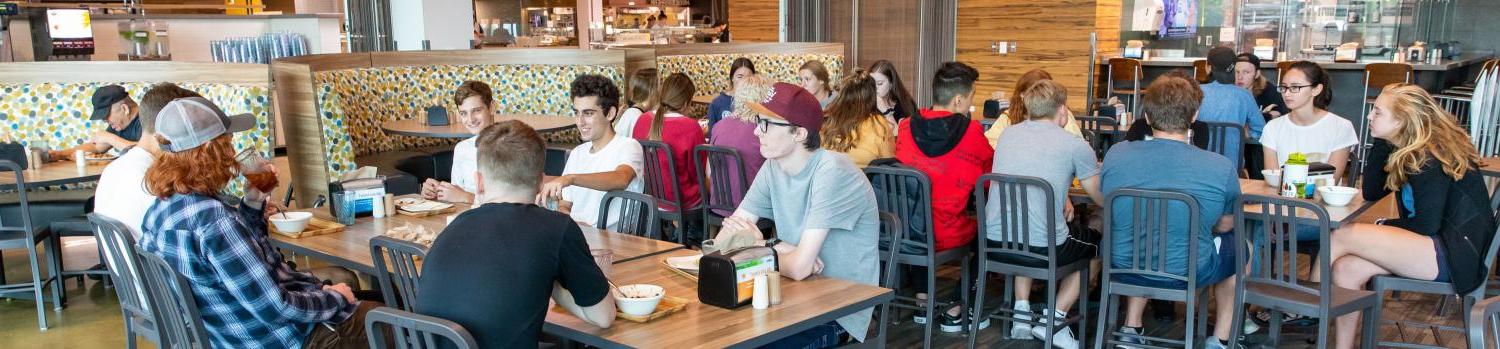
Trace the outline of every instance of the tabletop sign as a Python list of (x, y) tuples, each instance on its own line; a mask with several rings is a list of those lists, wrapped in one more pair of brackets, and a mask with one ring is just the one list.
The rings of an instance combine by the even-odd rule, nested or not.
[(0, 3), (0, 16), (13, 16), (19, 14), (19, 9), (18, 4), (14, 3)]

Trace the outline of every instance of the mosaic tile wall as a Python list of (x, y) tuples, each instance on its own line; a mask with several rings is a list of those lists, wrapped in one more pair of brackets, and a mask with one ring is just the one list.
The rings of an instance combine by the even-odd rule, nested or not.
[[(438, 65), (434, 66), (390, 67), (328, 71), (314, 73), (318, 106), (330, 160), (328, 166), (331, 176), (337, 176), (355, 167), (354, 157), (383, 152), (457, 143), (451, 140), (386, 135), (379, 125), (389, 121), (409, 119), (424, 116), (426, 107), (440, 104), (451, 111), (458, 108), (452, 101), (452, 89), (466, 80), (478, 80), (490, 84), (496, 95), (496, 113), (524, 113), (548, 115), (569, 115), (572, 110), (567, 88), (574, 78), (582, 74), (599, 74), (614, 80), (623, 87), (623, 67), (606, 65), (590, 66), (518, 65)], [(579, 142), (576, 130), (543, 134), (549, 142), (574, 143)]]
[(772, 80), (797, 84), (797, 69), (808, 60), (821, 60), (830, 73), (830, 82), (837, 82), (843, 70), (843, 56), (838, 54), (804, 54), (796, 55), (774, 54), (714, 54), (705, 55), (662, 56), (657, 58), (657, 65), (663, 77), (678, 72), (686, 73), (693, 81), (699, 95), (714, 94), (731, 88), (728, 74), (728, 70), (734, 60), (742, 57), (750, 59), (754, 63), (759, 74)]

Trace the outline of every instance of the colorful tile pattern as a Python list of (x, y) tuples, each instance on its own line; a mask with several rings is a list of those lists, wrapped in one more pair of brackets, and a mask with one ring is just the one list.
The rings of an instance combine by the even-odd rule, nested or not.
[(843, 56), (838, 54), (712, 54), (706, 55), (663, 56), (657, 58), (657, 66), (663, 76), (679, 72), (687, 74), (694, 82), (699, 95), (711, 94), (731, 89), (728, 70), (734, 60), (742, 57), (750, 59), (755, 65), (758, 73), (774, 81), (797, 84), (797, 69), (808, 60), (818, 60), (823, 62), (830, 73), (830, 82), (838, 81), (843, 70)]

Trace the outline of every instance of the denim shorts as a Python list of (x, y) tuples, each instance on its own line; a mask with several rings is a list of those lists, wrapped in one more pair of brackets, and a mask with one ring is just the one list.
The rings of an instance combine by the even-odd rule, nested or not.
[[(1216, 268), (1205, 269), (1200, 266), (1198, 273), (1198, 287), (1206, 287), (1216, 284), (1236, 274), (1235, 240), (1238, 233), (1218, 234), (1216, 238), (1220, 240), (1219, 247), (1214, 257), (1218, 262)], [(1133, 274), (1113, 276), (1115, 281), (1139, 286), (1161, 288), (1183, 289), (1187, 287), (1186, 282), (1173, 280), (1164, 280), (1153, 278), (1149, 278)]]

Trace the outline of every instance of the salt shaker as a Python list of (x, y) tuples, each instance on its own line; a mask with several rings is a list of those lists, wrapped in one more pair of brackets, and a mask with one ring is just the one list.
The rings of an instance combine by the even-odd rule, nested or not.
[(386, 206), (384, 202), (384, 197), (371, 197), (372, 203), (372, 216), (375, 218), (383, 218), (386, 214)]
[(768, 279), (766, 273), (759, 273), (754, 276), (754, 281), (752, 297), (752, 305), (754, 309), (766, 309), (769, 307), (770, 303)]
[(85, 152), (82, 150), (75, 150), (73, 154), (76, 166), (80, 169), (86, 168), (87, 164), (87, 160), (85, 157)]
[(780, 281), (781, 283), (781, 278), (778, 271), (770, 271), (766, 273), (769, 283), (769, 290), (770, 304), (774, 305), (778, 305), (782, 302)]
[(385, 211), (387, 215), (395, 215), (397, 212), (395, 206), (395, 201), (394, 194), (388, 193), (384, 196)]

